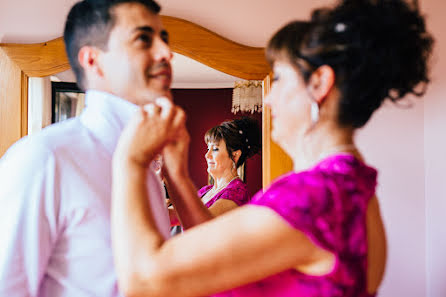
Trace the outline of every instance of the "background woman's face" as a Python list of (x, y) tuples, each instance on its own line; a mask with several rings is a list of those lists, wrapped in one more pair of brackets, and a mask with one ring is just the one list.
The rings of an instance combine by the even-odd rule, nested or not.
[(222, 138), (218, 143), (214, 142), (209, 142), (207, 151), (205, 157), (208, 166), (207, 170), (209, 174), (215, 178), (217, 178), (232, 170), (233, 163), (231, 158), (230, 158), (227, 150), (225, 141)]
[(275, 141), (285, 149), (289, 145), (294, 143), (296, 139), (296, 135), (301, 135), (307, 130), (310, 124), (310, 113), (311, 99), (307, 91), (307, 87), (302, 77), (290, 63), (283, 61), (276, 61), (273, 68), (274, 72), (274, 77), (271, 91), (265, 100), (266, 104), (271, 107), (272, 123), (273, 123), (272, 136), (273, 140)]

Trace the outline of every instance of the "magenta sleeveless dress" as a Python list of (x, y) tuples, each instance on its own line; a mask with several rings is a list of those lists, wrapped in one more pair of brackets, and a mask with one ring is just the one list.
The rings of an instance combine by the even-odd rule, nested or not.
[(301, 273), (296, 270), (288, 270), (253, 283), (228, 291), (214, 295), (220, 297), (289, 297), (293, 296), (306, 297), (373, 297), (366, 291), (367, 257), (366, 214), (368, 202), (375, 194), (377, 171), (350, 155), (346, 154), (339, 154), (325, 159), (311, 169), (298, 173), (291, 173), (281, 177), (275, 181), (265, 193), (259, 192), (252, 198), (250, 205), (270, 208), (278, 214), (291, 226), (306, 234), (317, 245), (333, 253), (336, 257), (336, 263), (334, 268), (330, 273), (320, 276), (312, 276)]

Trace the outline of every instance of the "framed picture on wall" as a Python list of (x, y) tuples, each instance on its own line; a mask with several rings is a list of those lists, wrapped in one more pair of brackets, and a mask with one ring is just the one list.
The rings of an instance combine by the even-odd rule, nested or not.
[(76, 116), (80, 114), (85, 105), (85, 94), (79, 89), (75, 83), (61, 82), (52, 82), (52, 123), (59, 122)]

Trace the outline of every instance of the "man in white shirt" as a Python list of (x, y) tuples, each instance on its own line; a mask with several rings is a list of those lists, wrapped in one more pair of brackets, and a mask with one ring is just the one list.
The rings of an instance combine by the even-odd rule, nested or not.
[[(85, 0), (74, 5), (67, 18), (64, 35), (69, 60), (80, 87), (86, 91), (87, 106), (81, 116), (46, 128), (40, 134), (20, 140), (11, 148), (0, 161), (0, 296), (97, 297), (119, 296), (113, 265), (110, 236), (111, 168), (112, 156), (119, 136), (123, 128), (137, 108), (161, 96), (170, 97), (171, 69), (170, 63), (172, 55), (168, 45), (168, 36), (162, 25), (159, 15), (160, 7), (152, 0)], [(151, 200), (152, 208), (161, 232), (167, 237), (169, 233), (169, 221), (161, 185), (153, 171), (148, 176), (148, 189), (156, 199)]]

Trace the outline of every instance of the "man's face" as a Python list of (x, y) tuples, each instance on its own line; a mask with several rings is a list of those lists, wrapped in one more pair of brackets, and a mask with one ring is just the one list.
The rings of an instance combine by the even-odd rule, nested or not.
[(172, 53), (168, 45), (168, 36), (162, 25), (159, 15), (154, 14), (141, 4), (137, 3), (126, 3), (117, 5), (113, 10), (115, 17), (115, 24), (109, 35), (108, 48), (100, 53), (100, 63), (107, 90), (111, 93), (138, 105), (146, 104), (161, 96), (171, 97), (170, 87), (172, 76), (171, 65)]

